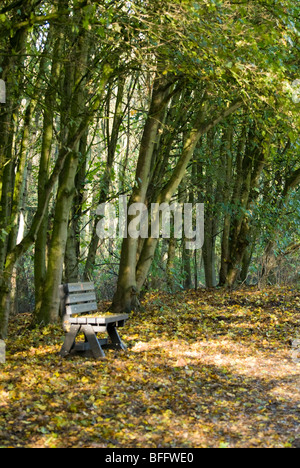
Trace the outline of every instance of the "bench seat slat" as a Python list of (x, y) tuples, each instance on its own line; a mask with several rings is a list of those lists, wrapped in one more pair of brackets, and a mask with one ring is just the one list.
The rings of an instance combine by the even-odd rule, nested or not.
[(82, 324), (101, 325), (105, 326), (109, 324), (115, 323), (119, 325), (120, 326), (124, 326), (124, 322), (128, 319), (128, 315), (124, 314), (120, 315), (110, 316), (100, 316), (96, 317), (91, 316), (83, 317), (69, 317), (68, 321), (73, 325), (78, 324)]
[[(77, 324), (79, 324), (83, 325), (87, 324), (87, 317), (77, 317)], [(72, 322), (73, 324), (73, 321)]]

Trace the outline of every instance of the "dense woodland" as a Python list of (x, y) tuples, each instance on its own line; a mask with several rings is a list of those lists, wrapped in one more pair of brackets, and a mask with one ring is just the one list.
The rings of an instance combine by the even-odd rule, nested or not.
[[(300, 283), (300, 135), (300, 2), (295, 0), (0, 0), (0, 447), (164, 448), (227, 447), (299, 447)], [(106, 359), (98, 360), (86, 348), (84, 353), (59, 354), (65, 335), (59, 315), (59, 285), (79, 282), (94, 282), (99, 314), (131, 313), (120, 335), (128, 349), (108, 349)], [(115, 236), (99, 237), (98, 225), (104, 221), (99, 206), (108, 202), (120, 218), (120, 196), (129, 208), (137, 202), (149, 208), (153, 204), (204, 204), (204, 243), (201, 249), (189, 249), (190, 235), (178, 239), (175, 216), (170, 219), (170, 236), (163, 235), (166, 221), (159, 210), (145, 221), (155, 222), (161, 237), (144, 235), (135, 215), (128, 211), (128, 221), (140, 227), (139, 236)], [(194, 208), (193, 227), (198, 218)]]
[[(299, 3), (291, 0), (250, 0), (243, 2), (216, 0), (150, 0), (104, 0), (2, 0), (0, 7), (0, 78), (6, 83), (6, 104), (0, 104), (0, 336), (6, 338), (9, 314), (31, 311), (33, 324), (46, 325), (57, 321), (59, 314), (58, 286), (63, 282), (95, 281), (100, 300), (110, 300), (113, 312), (137, 310), (144, 292), (156, 290), (175, 293), (185, 289), (224, 287), (231, 289), (241, 284), (254, 285), (299, 284), (300, 211), (299, 68)], [(205, 203), (205, 240), (202, 250), (187, 250), (184, 239), (99, 239), (96, 229), (99, 218), (97, 206), (108, 201), (118, 203), (120, 195), (127, 196), (129, 203)]]

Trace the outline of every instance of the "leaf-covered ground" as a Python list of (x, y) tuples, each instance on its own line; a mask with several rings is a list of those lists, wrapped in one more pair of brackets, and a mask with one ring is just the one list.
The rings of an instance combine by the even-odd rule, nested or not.
[(11, 323), (6, 365), (0, 365), (0, 447), (124, 447), (171, 448), (222, 447), (299, 447), (300, 439), (299, 419), (300, 409), (300, 356), (295, 348), (295, 339), (299, 338), (300, 306), (300, 291), (289, 289), (270, 289), (259, 292), (253, 289), (230, 293), (222, 291), (194, 291), (173, 295), (157, 293), (146, 296), (143, 312), (137, 317), (132, 317), (120, 332), (128, 347), (128, 353), (108, 351), (106, 361), (94, 361), (92, 357), (73, 356), (63, 360), (57, 355), (64, 337), (59, 326), (50, 326), (43, 330), (28, 331), (29, 315), (20, 315)]

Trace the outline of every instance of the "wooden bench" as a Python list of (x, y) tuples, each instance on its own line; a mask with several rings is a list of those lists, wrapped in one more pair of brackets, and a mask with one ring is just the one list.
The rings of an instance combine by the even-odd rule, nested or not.
[[(66, 357), (72, 350), (79, 351), (84, 351), (91, 350), (95, 359), (105, 358), (104, 349), (110, 348), (112, 349), (125, 350), (126, 346), (122, 342), (116, 328), (124, 326), (125, 322), (128, 318), (127, 314), (101, 316), (89, 315), (92, 311), (97, 312), (97, 304), (94, 283), (72, 283), (61, 285), (60, 287), (61, 309), (63, 317), (63, 327), (66, 333), (65, 340), (60, 352), (61, 357)], [(109, 339), (97, 339), (97, 333), (108, 333)], [(76, 336), (83, 333), (86, 342), (80, 342), (76, 343)], [(86, 316), (79, 316), (82, 314)]]

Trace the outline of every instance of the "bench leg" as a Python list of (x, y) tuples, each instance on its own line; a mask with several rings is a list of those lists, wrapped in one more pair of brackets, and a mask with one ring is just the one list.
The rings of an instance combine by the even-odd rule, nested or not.
[(97, 359), (105, 358), (105, 354), (103, 350), (92, 326), (90, 325), (82, 325), (81, 329), (85, 336), (90, 346), (91, 351), (92, 351), (94, 358)]
[(71, 325), (70, 330), (70, 331), (66, 334), (64, 343), (59, 354), (63, 357), (66, 357), (70, 352), (74, 346), (76, 337), (80, 329), (80, 325)]
[(114, 325), (108, 324), (107, 328), (107, 332), (114, 346), (118, 349), (126, 350), (126, 347), (123, 342), (122, 342), (117, 330), (116, 331), (116, 327)]

